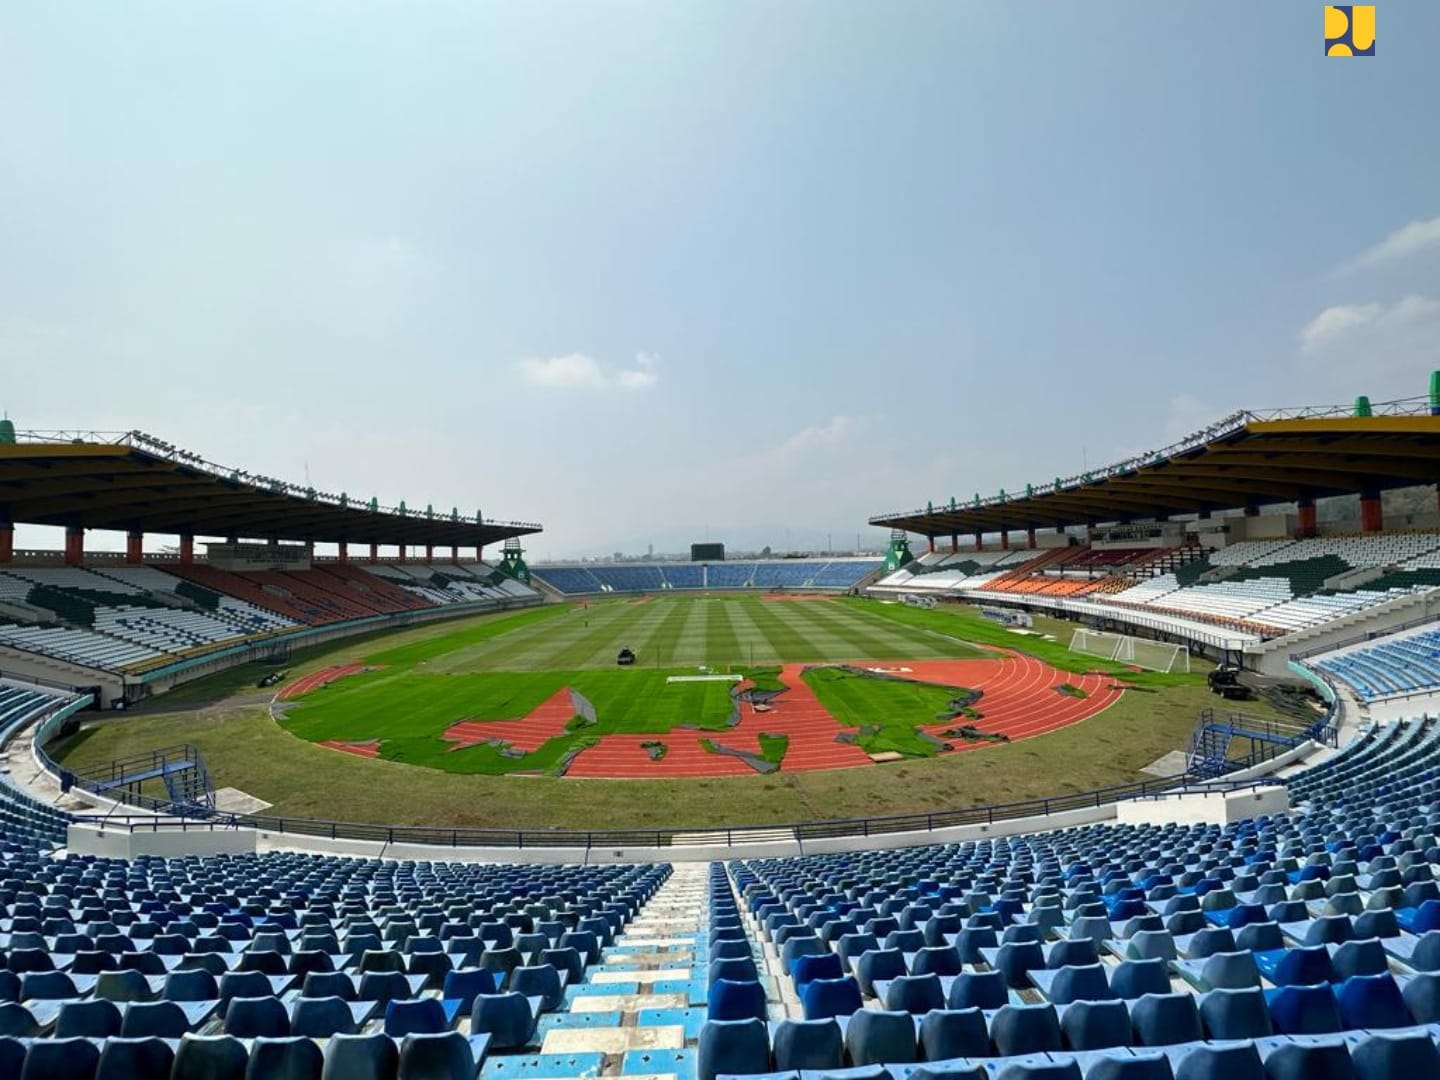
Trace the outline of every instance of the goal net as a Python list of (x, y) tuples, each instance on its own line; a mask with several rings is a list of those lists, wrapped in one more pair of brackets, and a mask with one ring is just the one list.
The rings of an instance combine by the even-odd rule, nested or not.
[(1190, 672), (1189, 653), (1183, 646), (1124, 635), (1086, 629), (1076, 629), (1070, 644), (1071, 651), (1160, 672)]

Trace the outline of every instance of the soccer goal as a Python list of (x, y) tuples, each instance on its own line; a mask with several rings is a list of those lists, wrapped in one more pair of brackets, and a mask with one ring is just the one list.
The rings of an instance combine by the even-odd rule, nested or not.
[(1076, 629), (1070, 644), (1071, 651), (1160, 672), (1190, 672), (1189, 652), (1183, 646), (1124, 635), (1086, 629)]

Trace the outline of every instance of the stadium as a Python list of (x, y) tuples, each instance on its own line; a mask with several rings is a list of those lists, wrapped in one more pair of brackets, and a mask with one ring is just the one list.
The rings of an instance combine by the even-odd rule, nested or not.
[(1215, 4), (646, 1), (11, 4), (0, 10), (0, 1080), (1423, 1080), (1440, 1076), (1440, 369), (1440, 142), (1415, 137), (1440, 89), (1440, 4)]
[[(499, 1075), (510, 1070), (698, 1076), (929, 1062), (938, 1074), (1046, 1060), (1163, 1071), (1182, 1059), (1225, 1067), (1235, 1038), (1310, 1075), (1328, 1032), (1405, 1028), (1354, 1044), (1356, 1062), (1434, 1051), (1440, 907), (1429, 812), (1439, 743), (1413, 704), (1440, 689), (1432, 654), (1440, 589), (1440, 372), (1420, 399), (1231, 415), (1173, 445), (1063, 480), (871, 519), (892, 533), (884, 555), (734, 559), (710, 545), (689, 561), (527, 564), (523, 545), (542, 525), (355, 501), (222, 465), (143, 434), (0, 430), (0, 479), (9, 520), (0, 533), (0, 668), (5, 709), (8, 993), (0, 1055), (102, 1073), (164, 1059), (173, 1070), (353, 1067), (367, 1075)], [(44, 870), (51, 848), (99, 867), (129, 865), (151, 901), (106, 904), (100, 876)], [(16, 525), (64, 526), (63, 550), (16, 550)], [(281, 889), (234, 883), (229, 870), (255, 861)], [(124, 551), (86, 551), (87, 533), (123, 530)], [(180, 855), (200, 858), (178, 894), (170, 884)], [(145, 551), (157, 532), (177, 538), (163, 558)], [(1327, 502), (1359, 513), (1322, 521)]]

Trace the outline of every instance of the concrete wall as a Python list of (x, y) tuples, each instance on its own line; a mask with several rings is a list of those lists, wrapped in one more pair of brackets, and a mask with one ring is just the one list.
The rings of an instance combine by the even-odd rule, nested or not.
[(68, 686), (100, 686), (101, 706), (108, 708), (111, 701), (123, 696), (123, 684), (120, 676), (28, 652), (0, 646), (0, 675), (11, 676), (21, 680), (36, 680)]
[(256, 833), (249, 829), (209, 829), (192, 827), (182, 830), (133, 830), (78, 823), (69, 825), (67, 832), (67, 850), (77, 854), (129, 858), (144, 854), (166, 857), (250, 853), (256, 852)]
[(1080, 826), (1115, 820), (1115, 803), (1049, 815), (924, 831), (810, 840), (801, 844), (792, 838), (727, 845), (723, 843), (659, 847), (553, 848), (463, 847), (335, 839), (263, 831), (257, 834), (257, 847), (259, 851), (282, 850), (401, 859), (439, 859), (470, 862), (581, 863), (696, 862), (741, 858), (770, 858), (951, 843)]
[(1381, 638), (1398, 627), (1425, 619), (1440, 618), (1440, 590), (1432, 590), (1425, 593), (1401, 598), (1332, 622), (1322, 628), (1303, 631), (1267, 642), (1246, 650), (1246, 666), (1263, 674), (1283, 677), (1289, 674), (1287, 665), (1290, 654), (1300, 652), (1307, 653), (1348, 642), (1359, 637)]
[(1119, 824), (1224, 824), (1256, 816), (1286, 812), (1289, 808), (1288, 792), (1278, 785), (1240, 791), (1175, 794), (1131, 800), (1118, 804), (1117, 820)]

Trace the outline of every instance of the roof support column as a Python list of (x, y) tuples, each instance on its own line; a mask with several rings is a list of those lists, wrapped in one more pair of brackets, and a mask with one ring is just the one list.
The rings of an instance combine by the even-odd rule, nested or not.
[(402, 542), (398, 548), (397, 563), (402, 565), (406, 563), (406, 545)]
[(974, 534), (975, 548), (977, 552), (983, 549), (983, 538), (981, 530), (977, 528)]
[(1037, 546), (1036, 528), (1033, 525), (1027, 528), (1027, 549), (1034, 550)]
[(1247, 504), (1244, 508), (1244, 515), (1246, 518), (1259, 516), (1259, 506), (1255, 504)]
[(452, 564), (458, 564), (460, 560), (459, 557), (459, 545), (451, 545), (451, 560)]
[(378, 563), (379, 559), (378, 549), (379, 545), (373, 541), (370, 545), (369, 559), (369, 563), (373, 565)]
[(927, 537), (927, 547), (928, 553), (932, 554), (935, 553), (935, 539), (933, 535)]
[(183, 565), (190, 565), (194, 563), (194, 535), (188, 534), (181, 534), (179, 540), (179, 551), (180, 563)]
[(426, 544), (425, 548), (426, 556), (425, 561), (427, 565), (433, 563), (433, 544)]
[(1361, 533), (1376, 533), (1383, 530), (1383, 516), (1380, 496), (1378, 492), (1368, 492), (1362, 494), (1360, 505)]
[(82, 526), (71, 525), (66, 528), (65, 538), (64, 561), (67, 566), (79, 566), (83, 563), (84, 545), (84, 530)]
[(337, 562), (343, 565), (348, 563), (348, 544), (342, 540), (338, 546), (338, 551)]
[(1318, 531), (1317, 520), (1317, 514), (1314, 499), (1307, 497), (1299, 500), (1297, 504), (1297, 538), (1304, 539), (1315, 537)]
[(132, 530), (127, 533), (126, 564), (137, 565), (143, 561), (143, 532), (136, 530)]
[(1010, 551), (1010, 541), (1008, 529), (1002, 526), (1000, 530), (1000, 544), (1001, 550)]
[(951, 553), (953, 554), (958, 553), (959, 549), (958, 544), (958, 534), (952, 532), (951, 537)]
[(8, 522), (0, 522), (0, 564), (9, 564), (13, 561), (14, 541), (14, 525)]

